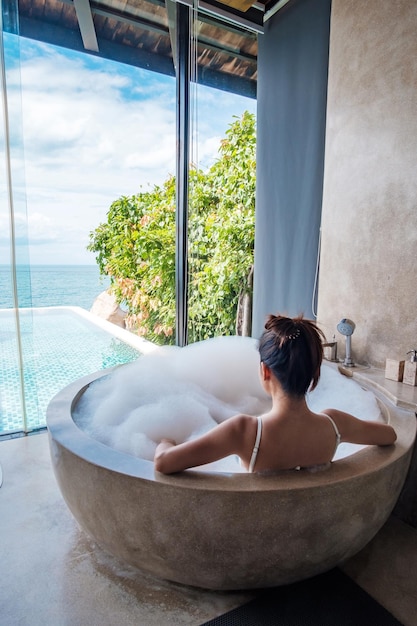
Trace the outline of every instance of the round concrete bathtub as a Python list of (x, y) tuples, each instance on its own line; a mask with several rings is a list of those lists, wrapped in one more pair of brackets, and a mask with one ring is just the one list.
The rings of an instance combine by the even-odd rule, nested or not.
[(55, 396), (46, 411), (53, 468), (64, 499), (80, 526), (103, 548), (116, 557), (158, 577), (189, 585), (220, 590), (257, 588), (286, 584), (326, 571), (353, 555), (369, 542), (385, 522), (395, 505), (406, 477), (415, 435), (415, 417), (413, 413), (396, 407), (383, 397), (379, 398), (384, 416), (398, 431), (397, 445), (384, 448), (368, 447), (349, 457), (334, 462), (330, 468), (320, 472), (290, 471), (272, 475), (210, 473), (201, 471), (189, 471), (168, 477), (155, 473), (153, 463), (117, 451), (91, 438), (76, 426), (72, 418), (72, 411), (89, 384), (106, 373), (101, 372), (72, 383)]

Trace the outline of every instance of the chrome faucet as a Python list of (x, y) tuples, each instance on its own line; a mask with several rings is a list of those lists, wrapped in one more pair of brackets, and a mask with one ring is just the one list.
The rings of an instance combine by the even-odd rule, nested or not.
[[(337, 341), (335, 340), (335, 336), (334, 336), (332, 341), (330, 342), (324, 342), (322, 343), (323, 351), (323, 355), (326, 360), (331, 361), (337, 361)], [(328, 348), (328, 350), (325, 349)]]

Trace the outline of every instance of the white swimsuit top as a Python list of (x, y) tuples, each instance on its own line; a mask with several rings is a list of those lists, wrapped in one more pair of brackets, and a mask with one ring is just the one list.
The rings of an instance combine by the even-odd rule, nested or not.
[(341, 435), (336, 424), (332, 418), (328, 415), (324, 413), (320, 413), (320, 415), (322, 415), (326, 417), (331, 423), (332, 424), (335, 431), (336, 437), (335, 449), (333, 453), (332, 458), (333, 459), (336, 453), (338, 447), (341, 441)]
[(255, 442), (250, 461), (248, 469), (248, 473), (253, 473), (259, 449), (262, 432), (262, 419), (258, 415), (257, 420), (257, 432)]
[[(257, 432), (255, 442), (252, 453), (248, 469), (248, 473), (253, 473), (260, 445), (261, 438), (262, 434), (262, 419), (258, 415), (257, 420)], [(336, 424), (332, 418), (328, 415), (324, 413), (319, 414), (326, 417), (331, 423), (335, 431), (336, 439), (335, 449), (332, 458), (333, 458), (341, 441), (341, 435)], [(298, 466), (296, 469), (300, 469)]]

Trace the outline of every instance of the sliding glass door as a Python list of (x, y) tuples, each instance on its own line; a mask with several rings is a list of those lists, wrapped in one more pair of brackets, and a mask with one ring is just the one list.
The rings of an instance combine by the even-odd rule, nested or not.
[[(67, 47), (69, 36), (58, 23), (56, 30), (49, 24), (51, 42), (40, 41), (33, 25), (29, 34), (28, 14), (17, 15), (17, 0), (2, 5), (3, 13), (15, 17), (3, 25), (3, 60), (1, 149), (0, 334), (0, 435), (33, 431), (45, 426), (45, 409), (51, 396), (71, 381), (92, 371), (135, 357), (129, 349), (121, 347), (117, 339), (109, 339), (106, 350), (98, 338), (89, 349), (97, 352), (96, 358), (91, 360), (85, 354), (84, 323), (77, 318), (71, 322), (57, 309), (64, 307), (89, 312), (115, 279), (121, 286), (135, 276), (109, 273), (100, 277), (95, 253), (89, 249), (90, 234), (105, 224), (115, 205), (136, 206), (137, 195), (163, 185), (175, 172), (176, 88), (174, 71), (156, 72), (145, 69), (143, 59), (137, 64), (121, 62), (114, 45), (115, 60)], [(108, 321), (114, 302), (100, 310), (101, 319)], [(173, 300), (171, 316), (175, 318), (175, 304)], [(112, 26), (115, 31), (121, 23), (116, 21)], [(107, 54), (106, 43), (100, 42)]]
[[(2, 22), (0, 53), (1, 104), (0, 111), (1, 124), (0, 141), (0, 333), (1, 360), (0, 365), (0, 433), (18, 430), (27, 430), (26, 393), (25, 376), (28, 369), (29, 356), (24, 345), (31, 351), (31, 337), (30, 332), (25, 342), (22, 335), (21, 320), (19, 313), (19, 301), (22, 297), (31, 306), (30, 270), (28, 236), (28, 223), (25, 178), (25, 165), (22, 120), (20, 41), (17, 31), (17, 12), (12, 10), (1, 14), (0, 18)], [(26, 325), (29, 331), (33, 323), (29, 315)], [(8, 32), (4, 32), (4, 20), (7, 27)]]

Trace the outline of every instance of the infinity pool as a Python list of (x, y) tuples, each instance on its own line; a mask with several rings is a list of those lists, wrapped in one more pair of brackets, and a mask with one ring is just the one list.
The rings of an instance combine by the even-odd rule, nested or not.
[(84, 375), (120, 364), (136, 360), (146, 348), (147, 343), (134, 335), (114, 325), (99, 319), (79, 307), (47, 307), (49, 308), (19, 309), (19, 320), (23, 368), (19, 362), (18, 355), (17, 324), (14, 309), (0, 309), (0, 435), (24, 431), (23, 406), (21, 398), (23, 391), (26, 411), (26, 430), (30, 431), (45, 427), (45, 413), (48, 402), (58, 391), (71, 382)]

